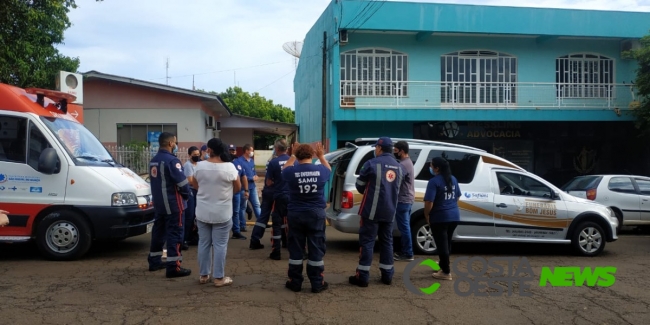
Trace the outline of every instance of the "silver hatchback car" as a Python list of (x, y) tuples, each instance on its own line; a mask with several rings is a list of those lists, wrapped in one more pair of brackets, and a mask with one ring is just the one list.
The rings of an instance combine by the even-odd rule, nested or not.
[(629, 175), (588, 175), (574, 178), (563, 186), (562, 190), (574, 196), (600, 203), (609, 207), (615, 212), (619, 221), (619, 231), (621, 226), (650, 226), (650, 177)]

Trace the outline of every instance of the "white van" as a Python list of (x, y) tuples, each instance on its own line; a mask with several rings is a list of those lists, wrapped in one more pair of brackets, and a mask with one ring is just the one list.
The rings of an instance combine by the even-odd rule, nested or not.
[(8, 211), (10, 224), (0, 229), (0, 242), (21, 242), (35, 240), (42, 254), (49, 259), (68, 260), (79, 258), (87, 252), (93, 240), (116, 240), (151, 232), (154, 217), (150, 186), (139, 176), (115, 162), (110, 154), (94, 135), (66, 111), (75, 97), (62, 92), (37, 89), (23, 89), (0, 83), (0, 210)]
[[(401, 140), (409, 142), (409, 154), (413, 162), (416, 174), (415, 187), (415, 201), (412, 207), (411, 225), (414, 253), (436, 254), (436, 247), (430, 229), (424, 217), (424, 204), (423, 199), (427, 184), (431, 176), (428, 167), (433, 157), (442, 157), (449, 161), (452, 173), (457, 179), (463, 194), (459, 202), (461, 221), (453, 236), (454, 241), (466, 241), (485, 242), (489, 241), (555, 243), (572, 244), (579, 254), (587, 256), (596, 256), (605, 248), (605, 243), (617, 240), (617, 230), (618, 221), (614, 212), (608, 207), (569, 195), (541, 178), (508, 161), (479, 149), (455, 144), (421, 140), (393, 138), (393, 143)], [(330, 205), (327, 209), (327, 218), (331, 225), (340, 231), (348, 233), (358, 233), (360, 217), (357, 212), (363, 195), (356, 190), (355, 184), (359, 171), (365, 162), (373, 157), (375, 138), (356, 139), (355, 144), (349, 143), (345, 147), (326, 155), (333, 172), (332, 188), (329, 197)], [(395, 224), (394, 236), (400, 235)]]

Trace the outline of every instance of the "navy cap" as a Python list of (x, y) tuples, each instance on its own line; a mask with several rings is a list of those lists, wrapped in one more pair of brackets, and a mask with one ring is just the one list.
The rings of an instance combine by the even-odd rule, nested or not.
[(392, 140), (388, 137), (380, 137), (375, 144), (372, 145), (372, 147), (380, 146), (381, 147), (389, 147), (393, 146), (393, 144)]
[(236, 150), (236, 146), (234, 144), (230, 144), (228, 147), (229, 150)]
[(207, 149), (207, 145), (203, 145), (201, 148), (201, 151), (206, 151)]

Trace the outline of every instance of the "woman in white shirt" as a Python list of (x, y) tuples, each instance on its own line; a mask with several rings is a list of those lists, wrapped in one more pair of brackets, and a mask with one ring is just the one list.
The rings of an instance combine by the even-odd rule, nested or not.
[(234, 281), (229, 277), (225, 277), (225, 263), (229, 233), (232, 227), (232, 204), (233, 194), (241, 191), (241, 184), (236, 168), (230, 161), (230, 156), (225, 146), (220, 139), (214, 138), (207, 143), (208, 160), (198, 162), (194, 168), (194, 176), (190, 181), (198, 191), (196, 199), (197, 203), (195, 215), (199, 233), (198, 254), (200, 273), (200, 283), (208, 283), (211, 275), (214, 279), (214, 284), (218, 287), (230, 285)]

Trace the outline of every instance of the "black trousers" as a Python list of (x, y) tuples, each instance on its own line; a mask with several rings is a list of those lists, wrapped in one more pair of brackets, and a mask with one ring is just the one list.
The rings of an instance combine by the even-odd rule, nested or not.
[(432, 233), (437, 249), (439, 257), (439, 265), (441, 269), (444, 273), (449, 274), (450, 272), (450, 255), (451, 251), (452, 241), (453, 234), (459, 222), (441, 222), (439, 223), (431, 223)]

